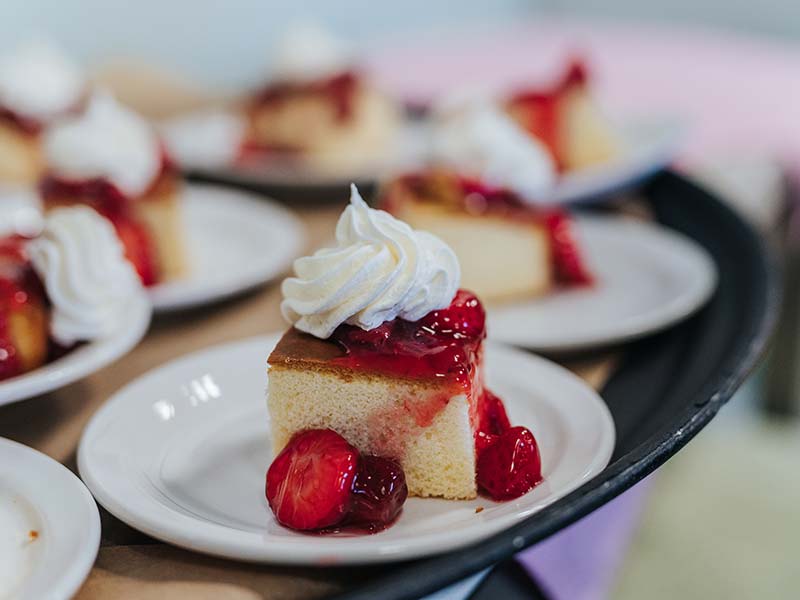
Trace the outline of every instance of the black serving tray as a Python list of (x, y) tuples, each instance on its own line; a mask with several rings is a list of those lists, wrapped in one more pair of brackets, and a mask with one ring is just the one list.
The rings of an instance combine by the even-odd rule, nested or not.
[(760, 359), (775, 324), (780, 300), (779, 272), (762, 240), (729, 207), (680, 176), (667, 172), (654, 177), (642, 191), (659, 222), (696, 240), (713, 255), (719, 270), (719, 287), (710, 302), (701, 312), (675, 328), (632, 344), (621, 367), (601, 392), (617, 424), (617, 442), (610, 465), (589, 483), (522, 522), (480, 543), (443, 555), (411, 562), (353, 569), (350, 585), (335, 598), (353, 600), (383, 598), (401, 600), (421, 597), (497, 563), (569, 525), (634, 485), (676, 453), (713, 418)]

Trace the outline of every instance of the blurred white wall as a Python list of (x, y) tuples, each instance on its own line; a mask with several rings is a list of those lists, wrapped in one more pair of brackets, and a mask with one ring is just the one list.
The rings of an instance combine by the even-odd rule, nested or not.
[(491, 0), (405, 0), (398, 2), (355, 0), (284, 2), (265, 0), (0, 0), (0, 52), (35, 33), (54, 37), (72, 53), (91, 64), (109, 57), (141, 58), (208, 83), (230, 87), (257, 82), (269, 64), (269, 49), (287, 23), (312, 17), (360, 45), (368, 47), (389, 36), (395, 43), (403, 32), (437, 31), (446, 28), (486, 26), (547, 14), (576, 14), (607, 17), (626, 17), (713, 24), (800, 38), (800, 0), (709, 0)]
[(264, 0), (0, 0), (0, 52), (33, 34), (52, 36), (80, 59), (96, 63), (109, 56), (142, 58), (211, 83), (233, 86), (256, 81), (269, 63), (269, 47), (288, 23), (310, 18), (363, 46), (378, 42), (382, 36), (396, 36), (401, 32), (502, 22), (528, 13), (538, 5), (538, 0), (406, 0), (400, 2), (376, 2), (368, 0), (305, 0), (301, 2), (281, 2)]

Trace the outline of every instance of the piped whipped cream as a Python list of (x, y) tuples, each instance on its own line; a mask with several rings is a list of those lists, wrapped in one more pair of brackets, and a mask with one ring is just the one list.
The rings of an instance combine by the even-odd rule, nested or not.
[(186, 114), (172, 118), (162, 123), (160, 130), (170, 155), (182, 165), (189, 167), (220, 167), (230, 165), (238, 156), (246, 131), (246, 123), (240, 115), (222, 110), (206, 110)]
[(448, 107), (439, 111), (433, 124), (432, 152), (434, 161), (457, 171), (462, 174), (474, 177), (493, 187), (506, 188), (516, 193), (524, 202), (535, 203), (541, 200), (544, 193), (553, 186), (556, 178), (556, 168), (552, 157), (546, 147), (521, 129), (514, 121), (491, 102), (484, 100), (464, 104), (458, 107)]
[(146, 120), (131, 110), (121, 105), (108, 94), (100, 93), (95, 95), (84, 114), (61, 122), (48, 130), (44, 142), (44, 151), (49, 170), (56, 176), (71, 180), (82, 180), (100, 178), (108, 180), (127, 196), (136, 198), (147, 190), (161, 170), (161, 149), (155, 132)]
[(19, 115), (42, 122), (47, 122), (73, 108), (78, 104), (86, 89), (87, 83), (80, 69), (56, 48), (41, 41), (26, 43), (0, 59), (0, 105)]
[(46, 218), (44, 229), (40, 236), (28, 242), (26, 246), (32, 265), (43, 282), (52, 306), (51, 335), (60, 344), (68, 346), (80, 341), (90, 341), (112, 334), (124, 321), (132, 298), (144, 291), (132, 265), (125, 259), (122, 245), (111, 223), (89, 207), (78, 206), (52, 210)]
[(295, 25), (289, 28), (276, 50), (273, 65), (273, 76), (280, 80), (304, 82), (330, 77), (352, 68), (354, 61), (352, 49), (347, 43), (320, 27), (310, 23)]
[(318, 250), (314, 255), (296, 260), (294, 264), (295, 276), (285, 280), (282, 286), (283, 300), (281, 307), (284, 317), (298, 329), (323, 339), (328, 338), (339, 325), (345, 323), (369, 330), (396, 318), (416, 321), (431, 312), (449, 306), (458, 289), (460, 281), (460, 267), (454, 252), (439, 238), (427, 232), (415, 230), (384, 211), (369, 208), (355, 186), (351, 185), (350, 204), (340, 217), (336, 230), (336, 247)]

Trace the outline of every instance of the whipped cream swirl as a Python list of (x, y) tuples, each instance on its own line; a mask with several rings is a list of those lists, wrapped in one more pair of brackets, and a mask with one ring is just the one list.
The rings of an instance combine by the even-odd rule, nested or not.
[(547, 148), (540, 142), (525, 132), (507, 115), (488, 101), (478, 101), (459, 107), (440, 111), (434, 123), (432, 150), (434, 161), (469, 176), (475, 177), (491, 186), (509, 189), (519, 195), (521, 200), (530, 203), (541, 201), (544, 194), (553, 186), (556, 176), (554, 161)]
[(0, 104), (15, 113), (42, 122), (46, 122), (73, 108), (79, 103), (87, 84), (79, 68), (68, 59), (57, 49), (41, 41), (37, 41), (22, 45), (13, 52), (0, 59)]
[(351, 48), (342, 40), (333, 36), (330, 32), (312, 23), (299, 23), (290, 27), (276, 49), (273, 65), (273, 76), (277, 79), (286, 81), (307, 82), (330, 77), (352, 68), (354, 62)]
[(281, 307), (284, 317), (298, 329), (320, 338), (328, 338), (339, 325), (347, 323), (368, 331), (397, 317), (414, 322), (432, 311), (449, 306), (458, 288), (460, 280), (460, 267), (454, 252), (441, 240), (428, 232), (415, 230), (386, 212), (369, 208), (352, 184), (350, 204), (341, 215), (336, 230), (336, 247), (318, 250), (313, 256), (298, 259), (294, 264), (296, 276), (285, 280), (281, 286), (284, 298)]
[(140, 281), (131, 264), (124, 258), (122, 245), (111, 223), (88, 206), (55, 209), (47, 215), (43, 233), (26, 246), (32, 265), (43, 282), (52, 306), (51, 333), (56, 342), (68, 346), (80, 341), (88, 341), (104, 337), (114, 332), (126, 318), (126, 313), (132, 298), (143, 292)]
[(89, 106), (83, 115), (63, 121), (48, 130), (44, 142), (45, 158), (49, 168), (55, 175), (68, 179), (81, 180), (99, 178), (107, 179), (129, 197), (138, 197), (146, 191), (161, 170), (161, 151), (159, 141), (153, 129), (145, 119), (116, 102), (112, 96), (101, 92), (94, 96)]

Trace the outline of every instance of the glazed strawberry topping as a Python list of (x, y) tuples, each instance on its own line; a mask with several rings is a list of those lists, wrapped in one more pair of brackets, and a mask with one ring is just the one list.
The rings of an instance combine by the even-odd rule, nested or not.
[(372, 455), (362, 456), (341, 436), (331, 429), (314, 429), (296, 433), (270, 466), (266, 480), (266, 496), (278, 522), (287, 527), (302, 531), (324, 530), (330, 532), (346, 527), (372, 533), (385, 529), (398, 518), (408, 494), (404, 472), (397, 461)]
[(343, 325), (336, 329), (331, 339), (337, 342), (346, 352), (346, 356), (334, 360), (354, 369), (362, 368), (399, 376), (419, 378), (440, 378), (466, 388), (469, 384), (472, 369), (476, 362), (476, 355), (485, 336), (485, 312), (479, 300), (469, 291), (459, 290), (449, 308), (433, 312), (417, 322), (395, 319), (367, 332), (355, 326)]
[(346, 523), (374, 532), (384, 529), (396, 520), (408, 495), (404, 472), (396, 460), (368, 455), (361, 458), (352, 490), (352, 504)]
[(9, 318), (16, 311), (32, 302), (43, 302), (44, 295), (39, 281), (25, 256), (22, 238), (13, 237), (0, 240), (0, 381), (23, 373), (23, 366), (9, 328)]
[(480, 452), (477, 462), (477, 482), (481, 490), (488, 494), (493, 500), (508, 500), (516, 498), (528, 492), (542, 480), (541, 469), (541, 461), (537, 443), (532, 433), (527, 428), (517, 426), (509, 429), (497, 437), (495, 441)]
[(255, 95), (254, 102), (259, 105), (275, 104), (285, 102), (301, 96), (320, 96), (328, 99), (335, 108), (336, 118), (340, 121), (345, 121), (351, 118), (353, 113), (355, 96), (359, 82), (359, 77), (355, 72), (347, 71), (328, 78), (310, 82), (278, 81), (267, 86)]
[(158, 282), (158, 278), (155, 259), (153, 251), (153, 244), (146, 228), (136, 220), (119, 214), (106, 215), (114, 226), (125, 251), (125, 256), (135, 268), (144, 286), (151, 286)]
[(504, 406), (502, 400), (486, 388), (479, 405), (478, 421), (475, 433), (476, 454), (480, 455), (483, 450), (497, 441), (498, 437), (511, 428), (511, 425)]
[(351, 494), (359, 459), (359, 452), (337, 433), (329, 429), (303, 431), (294, 435), (287, 445), (275, 459), (267, 472), (266, 483), (266, 496), (278, 522), (287, 527), (303, 531), (321, 529), (339, 524), (347, 514), (351, 503)]
[(545, 222), (550, 233), (552, 259), (556, 281), (563, 285), (591, 285), (594, 279), (586, 267), (572, 231), (572, 222), (564, 212), (552, 212), (546, 217)]
[(508, 99), (507, 106), (509, 111), (531, 135), (542, 141), (550, 150), (560, 171), (564, 170), (563, 152), (561, 146), (562, 134), (560, 130), (562, 123), (561, 113), (562, 101), (566, 93), (577, 87), (585, 86), (588, 78), (587, 71), (585, 65), (581, 60), (573, 59), (567, 66), (560, 79), (549, 88), (520, 90)]

